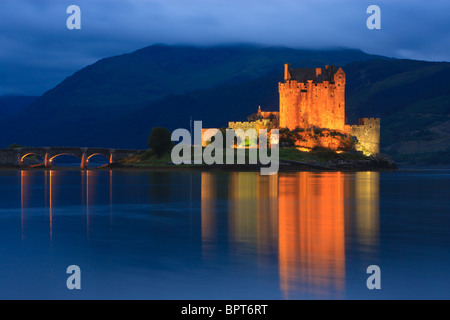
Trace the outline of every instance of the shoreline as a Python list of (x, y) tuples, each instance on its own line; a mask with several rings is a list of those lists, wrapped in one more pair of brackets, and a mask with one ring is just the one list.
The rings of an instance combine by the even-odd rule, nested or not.
[[(175, 165), (168, 153), (158, 156), (149, 150), (127, 158), (97, 167), (80, 168), (83, 166), (75, 162), (59, 166), (51, 166), (46, 168), (42, 162), (35, 159), (31, 159), (27, 162), (20, 165), (13, 163), (6, 164), (5, 161), (0, 166), (0, 171), (11, 170), (53, 170), (58, 171), (111, 170), (134, 171), (211, 171), (236, 172), (245, 171), (250, 172), (259, 171), (263, 168), (271, 168), (272, 171), (287, 172), (300, 172), (304, 171), (319, 172), (334, 172), (339, 171), (346, 172), (369, 171), (392, 171), (398, 169), (397, 165), (389, 155), (380, 153), (376, 155), (366, 156), (361, 152), (334, 152), (330, 150), (317, 150), (309, 152), (300, 151), (296, 148), (291, 147), (281, 149), (276, 165), (271, 161), (265, 165), (256, 160), (257, 164), (249, 164), (251, 157), (246, 154), (245, 164), (226, 164), (227, 159), (223, 159), (224, 164), (216, 164), (208, 165), (204, 163)], [(236, 157), (232, 162), (237, 162)]]
[[(145, 171), (202, 171), (209, 172), (213, 171), (218, 172), (255, 172), (260, 171), (263, 166), (257, 164), (253, 165), (247, 164), (229, 164), (197, 165), (145, 165), (141, 166), (131, 165), (125, 165), (118, 163), (114, 163), (103, 166), (84, 169), (73, 166), (55, 166), (50, 168), (46, 168), (42, 166), (28, 167), (6, 166), (0, 166), (0, 171), (44, 171), (48, 170), (57, 171)], [(340, 172), (377, 171), (395, 171), (399, 169), (394, 162), (390, 162), (356, 161), (357, 162), (330, 163), (326, 164), (322, 163), (318, 163), (300, 162), (288, 160), (280, 160), (278, 172), (302, 172), (306, 171), (313, 172)]]

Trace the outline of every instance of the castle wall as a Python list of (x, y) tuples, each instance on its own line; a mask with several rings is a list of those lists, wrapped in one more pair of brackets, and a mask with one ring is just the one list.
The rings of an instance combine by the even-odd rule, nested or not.
[(326, 128), (343, 131), (345, 124), (345, 74), (342, 69), (339, 69), (334, 76), (334, 84), (327, 81), (317, 83), (309, 80), (305, 83), (300, 83), (294, 80), (287, 79), (284, 83), (279, 83), (280, 115), (280, 127), (286, 127), (292, 130), (297, 127), (306, 128), (313, 126), (321, 128)]
[(359, 144), (356, 147), (357, 150), (362, 151), (366, 154), (376, 154), (380, 153), (380, 118), (363, 118), (359, 120), (359, 125), (346, 126), (349, 133), (357, 138)]
[(277, 128), (277, 124), (276, 121), (272, 121), (269, 119), (261, 119), (259, 120), (247, 122), (229, 122), (228, 127), (235, 130), (238, 129), (246, 130), (249, 129), (253, 129), (257, 131), (257, 135), (259, 129), (266, 129), (269, 131), (274, 128)]
[(259, 129), (266, 129), (269, 134), (271, 129), (274, 129), (278, 128), (278, 123), (276, 120), (266, 119), (260, 119), (260, 120), (245, 122), (229, 122), (229, 128), (234, 130), (241, 129), (245, 131), (240, 134), (236, 131), (236, 135), (241, 138), (241, 144), (237, 147), (252, 146), (257, 146), (257, 140), (249, 141), (247, 146), (245, 132), (249, 129), (254, 129), (259, 137)]
[(210, 142), (212, 137), (218, 132), (220, 131), (219, 129), (215, 128), (202, 128), (202, 145), (203, 147), (207, 146)]

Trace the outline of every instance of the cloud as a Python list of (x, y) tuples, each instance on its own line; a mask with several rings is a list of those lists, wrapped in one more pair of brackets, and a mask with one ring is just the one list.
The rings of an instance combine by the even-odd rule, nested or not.
[[(380, 1), (326, 0), (116, 0), (1, 0), (0, 5), (0, 93), (41, 94), (52, 87), (77, 70), (104, 57), (125, 53), (156, 43), (208, 45), (243, 42), (302, 48), (319, 48), (342, 47), (357, 48), (367, 52), (402, 58), (450, 61), (450, 50), (448, 14), (450, 2), (441, 0), (426, 1), (384, 0)], [(82, 30), (68, 30), (66, 26), (66, 8), (73, 3), (80, 6), (82, 14)], [(382, 30), (367, 30), (366, 25), (366, 8), (373, 3), (381, 7)]]

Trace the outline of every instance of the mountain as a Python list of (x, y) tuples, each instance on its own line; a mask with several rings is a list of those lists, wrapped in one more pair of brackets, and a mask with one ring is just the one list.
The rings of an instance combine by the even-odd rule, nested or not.
[(450, 63), (444, 62), (430, 62), (407, 60), (374, 61), (356, 62), (346, 65), (344, 70), (347, 74), (347, 106), (346, 111), (351, 121), (355, 122), (357, 118), (366, 116), (382, 118), (381, 143), (382, 151), (391, 155), (397, 160), (411, 163), (450, 164)]
[(10, 95), (6, 95), (4, 96), (0, 96), (0, 121), (5, 120), (19, 113), (38, 99), (38, 96), (32, 96)]
[(382, 151), (392, 153), (396, 159), (413, 162), (445, 162), (448, 156), (450, 130), (449, 113), (450, 63), (439, 63), (393, 59), (367, 54), (358, 50), (343, 49), (335, 50), (301, 50), (277, 47), (240, 46), (200, 47), (155, 45), (127, 54), (103, 59), (77, 72), (46, 93), (23, 111), (0, 123), (2, 130), (0, 145), (6, 146), (14, 142), (29, 145), (99, 146), (133, 148), (145, 148), (148, 134), (153, 126), (165, 126), (172, 130), (180, 127), (189, 128), (189, 119), (202, 120), (204, 127), (218, 127), (227, 126), (228, 121), (245, 121), (247, 115), (256, 111), (259, 104), (264, 108), (278, 109), (278, 82), (283, 80), (283, 63), (291, 63), (293, 67), (309, 68), (333, 64), (342, 66), (347, 75), (346, 98), (346, 109), (349, 122), (356, 123), (358, 117), (382, 117)]
[[(197, 119), (209, 112), (213, 112), (215, 120), (223, 125), (232, 118), (230, 112), (239, 105), (242, 110), (241, 114), (254, 110), (259, 103), (264, 104), (266, 100), (258, 98), (259, 94), (266, 95), (266, 90), (276, 94), (277, 79), (263, 87), (252, 88), (253, 96), (241, 91), (235, 86), (252, 87), (252, 81), (262, 79), (269, 74), (283, 71), (283, 64), (287, 62), (308, 67), (329, 64), (342, 65), (352, 61), (360, 61), (382, 57), (367, 54), (357, 50), (340, 49), (324, 51), (316, 50), (301, 50), (279, 47), (263, 47), (248, 45), (205, 47), (153, 45), (128, 54), (103, 59), (80, 70), (43, 95), (28, 108), (13, 118), (0, 124), (2, 131), (0, 145), (9, 145), (11, 141), (29, 145), (71, 145), (125, 147), (146, 147), (146, 134), (154, 126), (161, 124), (160, 119), (180, 119), (184, 116), (183, 124), (188, 125), (189, 115), (198, 115)], [(179, 105), (168, 107), (164, 104), (178, 101), (183, 95), (195, 102), (194, 91), (208, 95), (207, 90), (217, 91), (218, 99), (210, 96), (206, 106), (198, 106), (194, 103), (183, 102), (181, 113), (173, 112), (180, 109)], [(228, 99), (229, 105), (223, 106), (220, 96), (223, 90), (234, 88), (237, 95)], [(135, 122), (144, 121), (145, 125), (138, 136), (130, 136), (127, 130), (133, 130)], [(174, 129), (180, 122), (167, 125)], [(139, 115), (146, 113), (149, 117), (144, 119)], [(116, 131), (118, 126), (124, 129), (120, 132)], [(123, 118), (129, 119), (130, 123), (123, 122)], [(134, 114), (136, 118), (130, 118), (130, 114)], [(271, 101), (276, 102), (272, 96)]]

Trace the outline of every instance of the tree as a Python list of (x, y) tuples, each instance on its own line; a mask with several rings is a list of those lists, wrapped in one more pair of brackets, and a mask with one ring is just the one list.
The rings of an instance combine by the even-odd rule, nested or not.
[(19, 144), (15, 143), (13, 143), (6, 148), (10, 149), (19, 148), (23, 148), (23, 146)]
[(171, 140), (171, 134), (169, 130), (163, 127), (154, 127), (151, 132), (151, 133), (148, 138), (148, 144), (149, 148), (153, 150), (156, 154), (159, 158), (160, 157), (165, 153), (171, 150), (173, 146), (173, 142)]

